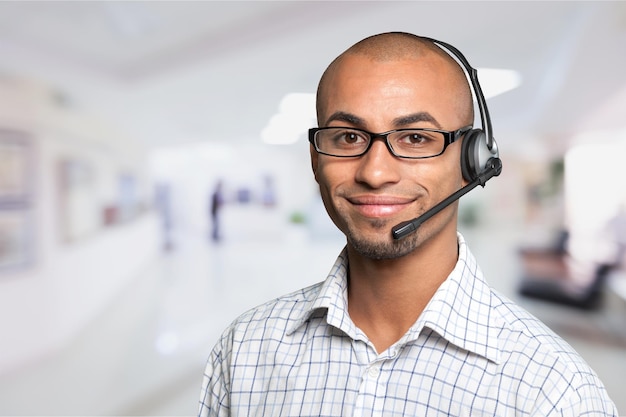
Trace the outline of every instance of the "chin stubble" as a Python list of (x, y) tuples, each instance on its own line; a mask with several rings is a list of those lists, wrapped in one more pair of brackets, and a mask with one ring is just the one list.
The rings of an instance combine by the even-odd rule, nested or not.
[(348, 242), (352, 245), (357, 252), (366, 258), (378, 260), (399, 258), (406, 255), (414, 250), (417, 246), (418, 234), (414, 233), (402, 239), (396, 240), (391, 237), (391, 231), (386, 222), (379, 220), (375, 220), (372, 224), (373, 227), (379, 230), (381, 234), (386, 234), (388, 238), (381, 240), (373, 241), (365, 238), (354, 233), (350, 232), (347, 237)]

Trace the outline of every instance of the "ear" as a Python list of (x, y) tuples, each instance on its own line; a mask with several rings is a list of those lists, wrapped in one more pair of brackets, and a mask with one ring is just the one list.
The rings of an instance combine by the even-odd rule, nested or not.
[(311, 143), (310, 148), (311, 165), (315, 180), (318, 182), (317, 176), (318, 164), (319, 155)]

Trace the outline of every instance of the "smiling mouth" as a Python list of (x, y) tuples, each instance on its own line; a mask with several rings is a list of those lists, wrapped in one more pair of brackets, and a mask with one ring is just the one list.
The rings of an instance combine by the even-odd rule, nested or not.
[(365, 217), (376, 218), (390, 217), (395, 215), (407, 208), (413, 201), (412, 199), (397, 197), (380, 197), (363, 197), (349, 198), (348, 200), (359, 213)]

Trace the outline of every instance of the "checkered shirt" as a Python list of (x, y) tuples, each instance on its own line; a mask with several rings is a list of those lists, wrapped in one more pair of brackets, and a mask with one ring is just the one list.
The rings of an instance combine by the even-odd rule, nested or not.
[(211, 353), (207, 363), (202, 386), (199, 416), (387, 416), (617, 416), (617, 411), (599, 378), (570, 346), (529, 313), (488, 287), (462, 236), (459, 233), (459, 259), (453, 271), (437, 291), (419, 318), (403, 337), (379, 355), (367, 337), (351, 320), (347, 311), (347, 256), (344, 248), (325, 281), (277, 299), (253, 309), (242, 315), (224, 332)]

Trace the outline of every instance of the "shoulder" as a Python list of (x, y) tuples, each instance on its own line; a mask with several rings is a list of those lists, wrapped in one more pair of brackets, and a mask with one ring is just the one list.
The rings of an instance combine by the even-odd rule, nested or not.
[(221, 337), (221, 342), (240, 343), (248, 341), (274, 339), (279, 340), (293, 328), (308, 318), (311, 312), (313, 303), (317, 298), (323, 285), (323, 281), (305, 288), (284, 295), (253, 308), (240, 315), (226, 328)]
[(493, 313), (496, 319), (501, 323), (498, 340), (502, 360), (500, 365), (505, 372), (513, 378), (524, 382), (526, 388), (520, 387), (520, 391), (526, 389), (539, 402), (543, 401), (556, 408), (586, 411), (594, 410), (609, 415), (614, 406), (609, 398), (605, 388), (595, 372), (576, 351), (573, 347), (541, 321), (522, 307), (497, 292), (492, 291)]
[(509, 352), (521, 349), (526, 350), (532, 349), (534, 353), (533, 358), (538, 359), (537, 354), (548, 357), (561, 358), (574, 369), (587, 368), (586, 364), (575, 350), (563, 339), (540, 320), (525, 309), (500, 293), (492, 290), (492, 307), (497, 320), (501, 322), (500, 333), (500, 339), (501, 347), (505, 352)]

